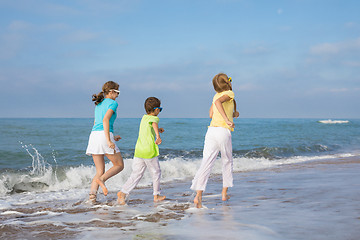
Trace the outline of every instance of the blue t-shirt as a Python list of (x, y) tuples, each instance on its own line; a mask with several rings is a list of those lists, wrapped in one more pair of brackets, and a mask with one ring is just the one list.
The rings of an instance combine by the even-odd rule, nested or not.
[(104, 131), (103, 123), (103, 119), (106, 113), (109, 109), (113, 110), (114, 112), (111, 117), (109, 123), (110, 127), (109, 131), (112, 132), (113, 132), (113, 125), (117, 116), (116, 109), (117, 111), (118, 104), (117, 102), (109, 98), (105, 98), (104, 100), (95, 107), (95, 123), (92, 129), (92, 131)]

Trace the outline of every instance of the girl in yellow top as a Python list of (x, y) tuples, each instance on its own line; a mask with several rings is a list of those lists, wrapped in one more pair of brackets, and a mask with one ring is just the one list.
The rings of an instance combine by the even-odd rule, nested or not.
[(212, 120), (205, 137), (205, 142), (203, 152), (203, 157), (200, 168), (198, 170), (192, 182), (191, 189), (196, 191), (196, 195), (194, 199), (194, 202), (197, 208), (202, 208), (202, 194), (205, 190), (210, 173), (219, 152), (221, 152), (223, 181), (222, 200), (225, 201), (230, 198), (227, 194), (228, 187), (233, 187), (233, 181), (232, 172), (233, 168), (232, 147), (231, 133), (234, 129), (233, 117), (239, 117), (239, 113), (236, 110), (236, 104), (232, 88), (231, 79), (225, 73), (218, 73), (213, 79), (213, 85), (216, 93), (209, 111), (209, 115)]

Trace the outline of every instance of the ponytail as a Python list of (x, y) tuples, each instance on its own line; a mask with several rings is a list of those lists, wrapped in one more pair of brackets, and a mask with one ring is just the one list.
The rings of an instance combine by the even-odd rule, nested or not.
[(104, 93), (103, 91), (98, 94), (93, 94), (92, 97), (92, 101), (94, 101), (95, 105), (97, 105), (103, 101), (104, 97)]

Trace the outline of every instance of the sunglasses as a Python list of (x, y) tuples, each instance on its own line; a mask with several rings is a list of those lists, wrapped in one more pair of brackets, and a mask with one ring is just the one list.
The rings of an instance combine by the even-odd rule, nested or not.
[(154, 110), (159, 109), (160, 111), (161, 112), (163, 108), (161, 107), (155, 107), (153, 108)]
[(230, 77), (228, 78), (229, 82), (232, 82), (232, 78)]
[(111, 89), (110, 91), (113, 91), (119, 94), (120, 94), (120, 91), (115, 89)]

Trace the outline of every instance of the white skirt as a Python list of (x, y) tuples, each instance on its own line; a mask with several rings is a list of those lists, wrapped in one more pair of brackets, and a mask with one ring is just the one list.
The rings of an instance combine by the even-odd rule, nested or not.
[[(115, 145), (115, 149), (112, 149), (108, 147), (107, 140), (106, 140), (104, 131), (92, 131), (89, 137), (89, 140), (86, 152), (87, 155), (98, 154), (114, 154), (120, 152), (119, 148)], [(112, 132), (110, 132), (110, 137), (111, 141), (115, 143), (115, 142), (114, 137)]]

